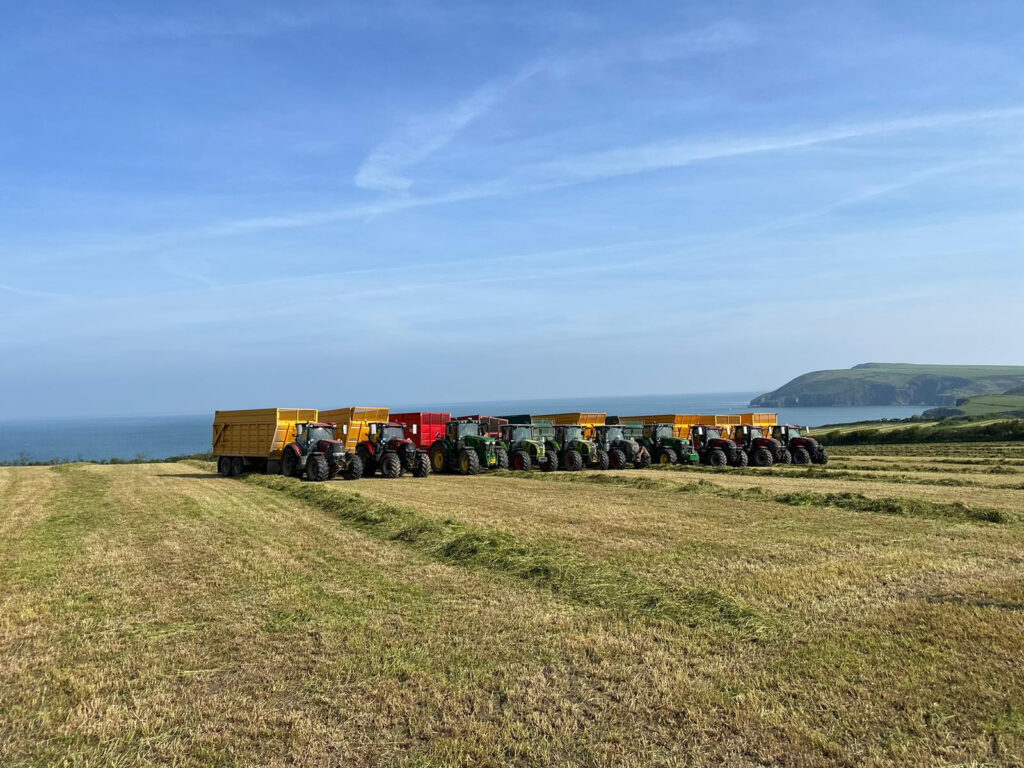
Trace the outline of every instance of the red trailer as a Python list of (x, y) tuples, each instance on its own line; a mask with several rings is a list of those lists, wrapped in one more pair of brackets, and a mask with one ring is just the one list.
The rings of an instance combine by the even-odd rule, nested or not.
[(509, 423), (507, 419), (492, 416), (482, 415), (457, 416), (457, 420), (473, 420), (481, 422), (482, 429), (486, 435), (500, 440), (501, 434), (501, 427)]
[(412, 412), (408, 413), (392, 413), (389, 421), (401, 423), (406, 425), (405, 432), (407, 438), (411, 440), (420, 450), (429, 450), (434, 441), (444, 436), (446, 423), (452, 420), (449, 413), (437, 412)]

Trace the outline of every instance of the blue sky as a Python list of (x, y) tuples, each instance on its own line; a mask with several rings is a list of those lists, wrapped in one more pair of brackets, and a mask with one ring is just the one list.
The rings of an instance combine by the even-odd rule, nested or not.
[(0, 416), (200, 412), (215, 408), (648, 393), (767, 390), (804, 371), (869, 361), (1022, 363), (1024, 258), (1024, 4), (1006, 3), (551, 2), (180, 3), (8, 3), (0, 36), (0, 361)]

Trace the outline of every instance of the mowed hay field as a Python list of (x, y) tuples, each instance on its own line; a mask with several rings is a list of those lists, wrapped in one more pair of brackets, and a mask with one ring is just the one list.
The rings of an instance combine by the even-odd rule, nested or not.
[(363, 765), (751, 766), (1018, 765), (1024, 760), (1024, 445), (839, 447), (829, 467), (734, 471), (695, 469), (413, 478), (315, 484), (275, 477), (222, 478), (202, 463), (0, 468), (0, 765), (136, 766)]

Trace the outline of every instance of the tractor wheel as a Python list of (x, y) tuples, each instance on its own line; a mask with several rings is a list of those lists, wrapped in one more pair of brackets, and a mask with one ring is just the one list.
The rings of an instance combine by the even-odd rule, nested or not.
[(563, 465), (565, 470), (573, 472), (581, 470), (583, 465), (582, 454), (574, 449), (565, 450)]
[(822, 465), (826, 465), (829, 460), (829, 455), (826, 449), (822, 447), (819, 451), (815, 463)]
[(736, 449), (734, 456), (735, 456), (734, 461), (732, 465), (738, 468), (745, 468), (748, 464), (748, 455), (741, 449)]
[(479, 473), (480, 469), (479, 459), (475, 451), (467, 448), (460, 451), (459, 456), (459, 473), (465, 475), (475, 475)]
[(676, 452), (670, 448), (662, 448), (658, 454), (658, 463), (662, 465), (674, 465), (679, 461)]
[(762, 446), (754, 449), (752, 456), (752, 462), (754, 466), (761, 467), (770, 467), (773, 463), (773, 457), (771, 451), (767, 448)]
[(635, 463), (634, 466), (641, 469), (646, 469), (651, 466), (652, 460), (649, 452), (645, 450), (642, 450), (639, 457)]
[(380, 461), (382, 477), (389, 479), (396, 479), (400, 477), (402, 473), (402, 469), (401, 462), (397, 454), (391, 451), (387, 451)]
[(281, 474), (287, 477), (296, 477), (298, 473), (297, 470), (297, 457), (294, 451), (286, 448), (282, 456), (281, 467)]
[(376, 463), (366, 447), (361, 445), (357, 449), (357, 455), (363, 463), (363, 475), (371, 476), (375, 474), (377, 469)]
[(625, 469), (626, 467), (626, 455), (621, 449), (613, 448), (608, 453), (609, 467), (616, 470)]
[(529, 454), (524, 451), (516, 451), (512, 458), (512, 468), (517, 471), (529, 471), (531, 468), (531, 460)]
[(711, 466), (719, 467), (726, 466), (728, 462), (726, 455), (721, 449), (717, 448), (710, 451), (708, 462)]
[(783, 449), (782, 454), (779, 460), (779, 463), (786, 464), (793, 464), (793, 458), (791, 453), (787, 447), (787, 449)]
[(351, 455), (348, 460), (348, 464), (345, 471), (344, 476), (346, 480), (357, 480), (362, 477), (364, 470), (364, 465), (362, 459), (357, 455)]
[(244, 460), (240, 457), (234, 457), (231, 462), (231, 476), (241, 476), (245, 471), (245, 465)]
[(541, 465), (542, 472), (552, 472), (558, 470), (558, 462), (559, 464), (557, 453), (553, 450), (547, 450), (545, 459)]
[(307, 476), (310, 481), (319, 482), (326, 481), (329, 477), (329, 464), (326, 456), (322, 454), (312, 454), (307, 461), (306, 472)]
[(430, 474), (431, 466), (431, 460), (425, 452), (418, 452), (413, 462), (413, 466), (412, 473), (415, 478), (425, 478)]
[(446, 472), (448, 468), (446, 451), (443, 443), (439, 442), (432, 446), (430, 452), (431, 466), (434, 473), (438, 474)]
[(805, 465), (810, 463), (810, 454), (804, 447), (799, 447), (793, 450), (793, 463), (799, 465)]
[(218, 462), (218, 471), (221, 476), (228, 477), (231, 473), (231, 457), (221, 457)]
[(610, 465), (610, 455), (602, 449), (597, 449), (596, 455), (597, 457), (597, 461), (596, 468), (602, 470), (607, 470)]
[(509, 457), (507, 451), (501, 447), (496, 448), (497, 465), (497, 469), (506, 470), (509, 468)]

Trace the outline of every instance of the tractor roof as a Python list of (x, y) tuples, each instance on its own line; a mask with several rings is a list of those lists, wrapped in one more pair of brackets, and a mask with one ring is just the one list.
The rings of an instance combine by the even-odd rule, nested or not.
[(309, 427), (335, 428), (338, 424), (329, 422), (301, 422)]

